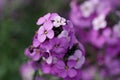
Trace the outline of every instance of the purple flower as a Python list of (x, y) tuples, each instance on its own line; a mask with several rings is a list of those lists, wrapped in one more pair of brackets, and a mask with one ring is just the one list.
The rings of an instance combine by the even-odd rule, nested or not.
[(77, 75), (77, 71), (73, 68), (75, 66), (76, 62), (72, 60), (70, 60), (66, 63), (68, 64), (66, 66), (65, 63), (63, 61), (59, 60), (56, 64), (56, 68), (58, 69), (58, 74), (60, 77), (65, 78), (68, 76), (71, 78), (75, 77)]
[(43, 26), (40, 27), (38, 31), (38, 39), (40, 42), (44, 42), (46, 38), (52, 39), (54, 36), (54, 31), (52, 30), (53, 26), (53, 24), (49, 21), (48, 21), (44, 23)]
[(68, 44), (69, 44), (67, 39), (64, 37), (59, 39), (57, 38), (52, 39), (50, 43), (51, 43), (52, 47), (52, 51), (51, 49), (52, 53), (53, 53), (55, 54), (52, 54), (58, 57), (63, 57), (65, 53), (66, 53), (68, 48)]
[(56, 13), (54, 13), (50, 14), (52, 13), (48, 13), (44, 16), (39, 18), (36, 24), (39, 25), (40, 25), (48, 21), (52, 20), (57, 16), (59, 15)]
[(69, 59), (70, 60), (75, 60), (76, 62), (75, 68), (77, 69), (81, 68), (81, 67), (85, 61), (85, 57), (83, 56), (81, 51), (80, 50), (76, 50), (74, 54), (75, 55), (70, 56)]
[(40, 49), (35, 48), (32, 46), (28, 47), (30, 48), (25, 49), (25, 55), (35, 61), (39, 60), (41, 56), (42, 52), (41, 53)]

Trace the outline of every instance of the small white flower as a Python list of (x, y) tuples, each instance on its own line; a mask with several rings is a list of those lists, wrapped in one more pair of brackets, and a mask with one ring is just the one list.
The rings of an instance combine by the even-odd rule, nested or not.
[(92, 23), (93, 24), (93, 28), (94, 30), (98, 30), (106, 27), (107, 23), (105, 19), (105, 15), (100, 15), (94, 19)]
[(81, 6), (80, 4), (80, 9), (82, 13), (83, 16), (87, 18), (88, 17), (93, 13), (95, 9), (94, 5), (91, 1), (88, 1), (84, 2)]
[(54, 20), (53, 25), (56, 27), (58, 27), (62, 25), (66, 25), (66, 19), (59, 16), (56, 16)]
[(114, 33), (119, 37), (120, 37), (120, 20), (119, 23), (114, 26), (113, 29)]

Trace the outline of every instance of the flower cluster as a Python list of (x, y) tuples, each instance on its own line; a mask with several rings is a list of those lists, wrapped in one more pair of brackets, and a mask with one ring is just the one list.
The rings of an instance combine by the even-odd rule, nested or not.
[[(119, 45), (120, 39), (120, 17), (118, 13), (116, 13), (117, 11), (118, 3), (120, 6), (120, 2), (117, 0), (86, 0), (82, 2), (79, 4), (78, 0), (72, 0), (71, 5), (70, 18), (73, 23), (74, 26), (75, 24), (75, 31), (79, 41), (81, 41), (85, 46), (87, 55), (86, 56), (86, 61), (84, 65), (84, 67), (81, 72), (81, 80), (94, 80), (97, 75), (99, 79), (104, 80), (108, 79), (109, 80), (119, 80), (120, 72), (120, 68), (119, 64), (120, 58), (120, 43)], [(77, 15), (74, 15), (75, 14)]]
[[(97, 47), (100, 48), (104, 46), (104, 44), (113, 44), (118, 42), (119, 30), (119, 24), (118, 22), (119, 20), (116, 22), (117, 21), (109, 21), (112, 19), (109, 19), (111, 15), (117, 19), (118, 19), (118, 15), (117, 17), (116, 13), (113, 13), (114, 9), (117, 6), (112, 6), (118, 1), (116, 0), (114, 1), (116, 2), (105, 0), (91, 0), (85, 1), (79, 5), (78, 6), (77, 0), (73, 0), (71, 3), (71, 7), (70, 18), (73, 23), (74, 24), (76, 28), (76, 32), (77, 36), (79, 36), (79, 38), (85, 38), (81, 36), (83, 35), (79, 35), (80, 32), (80, 30), (82, 30), (82, 34), (86, 34), (87, 40), (84, 40)], [(118, 23), (118, 24), (113, 24), (115, 23), (113, 22)], [(74, 15), (75, 14), (77, 15)]]
[[(35, 71), (39, 71), (40, 70), (45, 74), (50, 74), (54, 76), (56, 76), (62, 78), (66, 80), (73, 80), (73, 78), (76, 78), (76, 80), (79, 80), (80, 76), (77, 74), (80, 74), (80, 70), (85, 61), (85, 52), (83, 47), (81, 43), (76, 39), (73, 25), (72, 24), (70, 21), (65, 19), (66, 18), (61, 17), (56, 13), (49, 13), (44, 16), (39, 18), (36, 24), (40, 27), (39, 28), (36, 32), (33, 38), (33, 40), (32, 45), (25, 49), (25, 55), (29, 58), (32, 63), (31, 65)], [(27, 80), (29, 80), (28, 78)]]
[[(20, 70), (23, 77), (23, 79), (28, 80), (45, 80), (40, 77), (46, 77), (46, 74), (55, 76), (53, 80), (58, 80), (58, 78), (65, 80), (119, 80), (120, 78), (120, 13), (117, 8), (120, 4), (120, 0), (81, 0), (71, 0), (71, 4), (70, 5), (71, 9), (69, 15), (70, 21), (60, 16), (56, 13), (49, 13), (44, 16), (39, 18), (36, 24), (40, 27), (39, 28), (36, 32), (33, 38), (32, 45), (25, 49), (25, 54), (29, 59), (28, 63), (22, 66)], [(85, 52), (87, 53), (86, 56), (86, 61), (85, 58)], [(82, 44), (84, 44), (85, 48), (83, 47)]]

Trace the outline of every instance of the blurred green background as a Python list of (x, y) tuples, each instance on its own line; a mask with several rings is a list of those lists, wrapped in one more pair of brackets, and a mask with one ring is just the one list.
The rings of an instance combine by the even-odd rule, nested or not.
[(31, 44), (32, 40), (32, 38), (35, 32), (38, 28), (38, 27), (36, 24), (37, 19), (45, 14), (49, 12), (56, 12), (60, 14), (60, 15), (64, 17), (69, 17), (65, 15), (67, 15), (69, 11), (69, 0), (0, 0), (0, 80), (22, 80), (19, 73), (19, 68), (21, 64), (27, 60), (27, 59), (24, 55), (24, 49)]

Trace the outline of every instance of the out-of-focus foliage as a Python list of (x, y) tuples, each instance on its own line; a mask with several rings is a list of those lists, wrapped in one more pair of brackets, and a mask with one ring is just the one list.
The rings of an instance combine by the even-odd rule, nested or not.
[(21, 78), (19, 72), (19, 67), (25, 60), (26, 62), (26, 58), (24, 55), (24, 51), (25, 47), (27, 47), (30, 43), (31, 45), (32, 40), (32, 36), (33, 36), (35, 32), (38, 27), (36, 26), (36, 22), (39, 17), (46, 13), (51, 12), (57, 12), (62, 15), (62, 16), (67, 17), (66, 15), (69, 9), (69, 4), (68, 0), (0, 0), (0, 80), (21, 80)]

